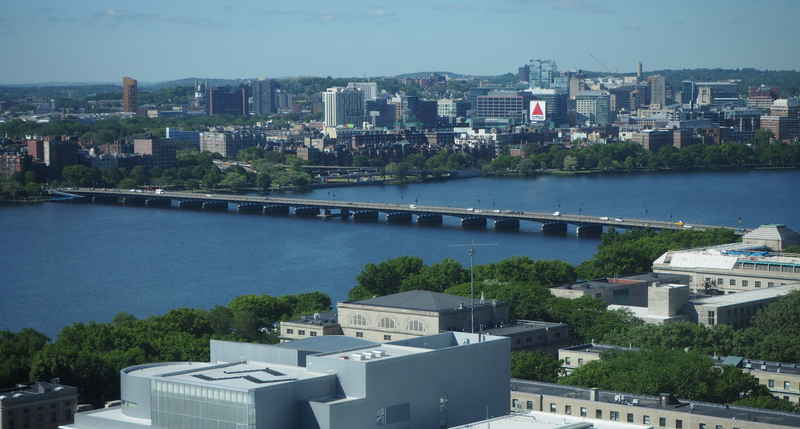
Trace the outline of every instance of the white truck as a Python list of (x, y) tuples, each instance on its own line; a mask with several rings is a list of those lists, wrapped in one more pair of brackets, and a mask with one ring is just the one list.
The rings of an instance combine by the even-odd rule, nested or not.
[(162, 189), (156, 189), (155, 192), (155, 194), (160, 195), (164, 194), (164, 190)]

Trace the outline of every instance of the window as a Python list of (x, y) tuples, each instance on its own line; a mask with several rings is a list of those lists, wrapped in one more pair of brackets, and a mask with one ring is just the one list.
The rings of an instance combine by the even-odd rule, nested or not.
[(571, 358), (569, 357), (565, 357), (565, 363), (566, 365), (570, 365), (571, 363)]
[(789, 396), (783, 396), (783, 399), (788, 401), (789, 400), (790, 400)]
[(57, 422), (57, 413), (56, 411), (52, 411), (51, 414), (51, 423), (53, 423)]
[(700, 423), (699, 425), (699, 429), (706, 429), (706, 424), (704, 423)]
[(734, 311), (734, 316), (738, 316), (739, 315), (739, 311), (738, 308), (735, 308)]
[(731, 286), (736, 286), (736, 280), (734, 279), (730, 279), (729, 284)]
[(384, 335), (383, 338), (386, 341), (390, 341), (391, 339), (391, 335)]
[(596, 418), (598, 419), (602, 419), (602, 410), (598, 409), (596, 409)]
[(602, 293), (596, 293), (595, 296), (595, 298), (600, 299), (602, 299)]
[(716, 425), (716, 429), (723, 429), (723, 426), (721, 425)]
[(561, 334), (560, 332), (556, 332), (555, 334), (555, 338), (560, 338)]
[(571, 405), (566, 405), (565, 408), (565, 414), (567, 415), (571, 415)]
[(537, 335), (537, 340), (542, 340), (542, 335)]
[(632, 413), (628, 413), (627, 416), (627, 422), (629, 423), (633, 423), (634, 421), (634, 414)]
[(790, 388), (790, 383), (789, 381), (785, 381), (784, 384), (784, 388), (785, 390), (789, 390)]
[(770, 388), (774, 388), (775, 386), (775, 381), (772, 379), (771, 378), (768, 382), (768, 384)]
[(380, 408), (377, 410), (376, 417), (376, 424), (377, 426), (381, 426), (386, 425), (386, 417), (385, 413), (386, 409), (384, 408)]
[(37, 417), (37, 425), (42, 425), (44, 421), (43, 416), (43, 414), (38, 414)]
[(293, 334), (294, 332), (294, 330), (290, 328), (286, 328), (288, 329), (286, 330), (287, 334)]
[(9, 429), (15, 429), (15, 423), (14, 419), (9, 419), (8, 421), (9, 425)]
[(580, 411), (580, 415), (583, 417), (586, 417), (587, 415), (587, 408), (585, 407), (581, 407)]
[(379, 323), (379, 327), (382, 328), (391, 329), (395, 329), (395, 322), (391, 318), (385, 317), (380, 319)]
[(756, 288), (760, 288), (761, 286), (761, 281), (755, 281), (755, 286)]
[(317, 336), (317, 332), (315, 331), (311, 331), (310, 334), (310, 336), (315, 337), (313, 336)]
[(528, 343), (532, 342), (532, 337), (527, 337), (526, 339), (526, 343)]
[(440, 412), (444, 412), (448, 410), (448, 395), (441, 395), (440, 398)]
[(533, 401), (527, 401), (526, 404), (526, 409), (529, 410), (533, 410)]
[(647, 425), (650, 424), (650, 417), (646, 415), (644, 416), (643, 417), (643, 424)]
[(521, 339), (515, 339), (515, 344), (519, 344), (521, 343)]
[(722, 286), (724, 285), (724, 279), (722, 278), (718, 278), (717, 285)]
[(425, 332), (425, 328), (424, 323), (418, 320), (414, 320), (407, 323), (407, 331)]
[(708, 325), (714, 325), (715, 323), (715, 311), (708, 311)]
[(359, 314), (351, 317), (351, 325), (364, 326), (368, 326), (367, 320), (365, 316)]
[(305, 330), (298, 330), (298, 335), (304, 336), (305, 334)]
[(583, 365), (583, 358), (579, 358), (578, 361), (578, 365), (580, 365), (578, 366)]
[(682, 420), (676, 420), (676, 421), (675, 425), (676, 429), (682, 429)]
[(610, 411), (610, 420), (618, 421), (619, 419), (619, 412), (615, 411)]
[(742, 287), (748, 287), (748, 282), (749, 284), (748, 280), (742, 280)]
[(666, 418), (662, 417), (660, 417), (659, 420), (659, 426), (662, 427), (666, 427)]
[[(72, 413), (71, 409), (67, 409), (65, 413), (65, 419), (67, 420), (71, 420), (72, 418)], [(67, 402), (67, 406), (69, 403), (70, 402)]]
[(363, 336), (363, 332), (356, 332), (356, 337), (362, 338)]
[(447, 418), (443, 418), (441, 419), (440, 420), (440, 429), (447, 429), (448, 427), (448, 420)]
[(767, 284), (768, 287), (773, 287), (775, 286), (774, 282), (768, 282), (768, 286)]

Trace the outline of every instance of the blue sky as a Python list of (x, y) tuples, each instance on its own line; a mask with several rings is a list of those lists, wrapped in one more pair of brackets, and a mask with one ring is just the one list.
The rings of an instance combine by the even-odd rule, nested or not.
[(0, 43), (4, 66), (0, 67), (0, 84), (51, 82), (119, 82), (126, 75), (147, 83), (188, 77), (235, 78), (306, 76), (381, 76), (431, 70), (477, 75), (516, 73), (518, 67), (533, 59), (554, 59), (560, 69), (603, 70), (591, 53), (613, 71), (634, 72), (638, 60), (643, 62), (644, 70), (696, 68), (754, 68), (776, 70), (800, 70), (800, 47), (792, 35), (800, 17), (800, 0), (680, 0), (664, 1), (636, 0), (481, 0), (321, 1), (317, 0), (212, 2), (173, 0), (149, 1), (83, 0), (75, 2), (38, 0), (0, 0)]

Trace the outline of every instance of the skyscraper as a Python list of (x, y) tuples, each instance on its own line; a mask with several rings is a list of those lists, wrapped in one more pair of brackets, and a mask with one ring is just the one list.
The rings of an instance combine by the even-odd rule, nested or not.
[(138, 102), (138, 89), (137, 80), (127, 77), (123, 77), (123, 111), (126, 113), (133, 113), (137, 112)]
[(325, 112), (324, 127), (331, 127), (343, 126), (348, 124), (352, 124), (361, 127), (362, 123), (369, 120), (364, 114), (364, 93), (360, 90), (352, 88), (333, 87), (327, 89), (323, 94), (323, 99), (325, 106)]
[(530, 75), (529, 82), (531, 87), (549, 89), (554, 78), (558, 76), (558, 70), (555, 61), (551, 60), (531, 60), (529, 64), (529, 69)]
[(352, 88), (361, 90), (364, 94), (365, 101), (373, 101), (377, 99), (378, 89), (377, 82), (348, 82), (348, 88)]
[(258, 80), (253, 82), (252, 87), (253, 113), (256, 115), (268, 115), (277, 111), (277, 95), (276, 97), (277, 86), (275, 80), (268, 80), (261, 76)]
[(578, 124), (601, 125), (606, 124), (611, 122), (610, 101), (610, 94), (606, 91), (593, 90), (591, 91), (580, 91), (576, 98), (576, 119)]
[(218, 87), (209, 91), (208, 104), (208, 115), (218, 114), (241, 115), (249, 115), (247, 90), (244, 88), (230, 92), (225, 87)]
[(666, 77), (659, 75), (650, 76), (650, 109), (662, 109), (666, 104)]

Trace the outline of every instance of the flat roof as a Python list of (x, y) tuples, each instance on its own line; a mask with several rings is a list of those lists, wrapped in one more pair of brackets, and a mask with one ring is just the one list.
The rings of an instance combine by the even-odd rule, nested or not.
[[(800, 415), (796, 414), (727, 404), (717, 404), (679, 399), (680, 404), (665, 407), (675, 412), (713, 417), (734, 418), (738, 421), (747, 422), (755, 418), (760, 423), (780, 425), (791, 427), (800, 427)], [(567, 397), (588, 400), (590, 389), (586, 388), (549, 383), (511, 379), (512, 390), (529, 393), (562, 397)], [(638, 408), (659, 409), (659, 397), (619, 392), (600, 390), (598, 402), (607, 403), (615, 403), (617, 395), (625, 395), (628, 403), (619, 403), (620, 407), (629, 407), (634, 399), (638, 400)]]
[(746, 291), (729, 294), (698, 298), (690, 301), (690, 304), (697, 305), (709, 305), (721, 307), (724, 306), (742, 304), (754, 301), (775, 298), (785, 295), (796, 290), (800, 290), (800, 282), (790, 284)]
[(475, 422), (460, 426), (453, 427), (452, 429), (516, 429), (520, 428), (533, 429), (553, 428), (556, 427), (568, 429), (585, 428), (607, 429), (642, 428), (652, 428), (655, 426), (649, 425), (641, 425), (619, 421), (601, 420), (583, 417), (535, 411), (524, 411), (486, 420)]
[[(458, 310), (461, 308), (469, 308), (471, 304), (471, 298), (428, 291), (418, 290), (414, 290), (395, 294), (358, 301), (339, 303), (339, 307), (362, 306), (383, 307), (412, 310), (438, 312), (444, 312)], [(505, 306), (508, 304), (503, 301), (491, 301), (480, 303), (479, 299), (475, 297), (475, 309), (482, 308), (494, 305), (500, 305)]]
[(500, 335), (500, 336), (523, 332), (538, 330), (562, 326), (567, 326), (560, 323), (536, 321), (529, 321), (519, 320), (515, 323), (505, 324), (496, 328), (492, 327), (483, 330), (479, 332), (494, 335)]
[(216, 364), (184, 362), (167, 365), (143, 365), (128, 372), (129, 375), (204, 386), (246, 391), (280, 383), (291, 382), (296, 380), (316, 378), (325, 375), (309, 372), (303, 367), (257, 362), (247, 362), (227, 364)]

